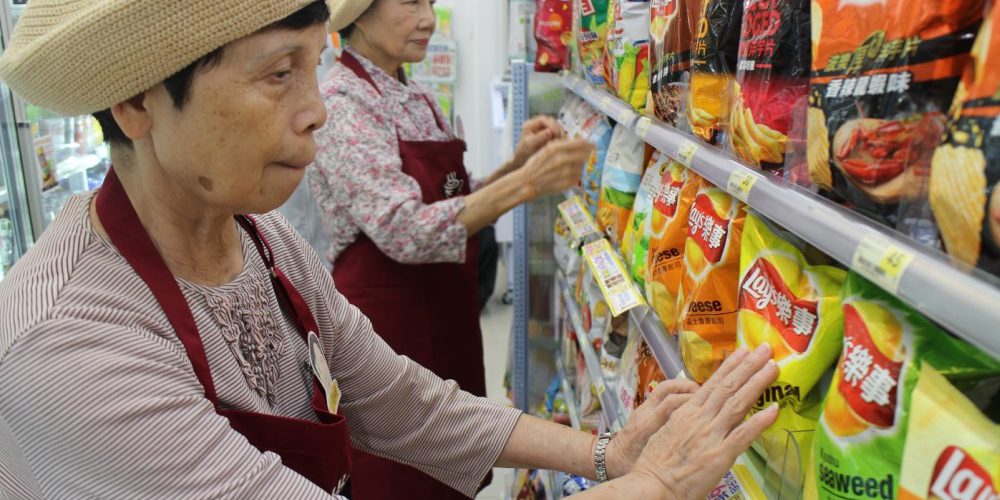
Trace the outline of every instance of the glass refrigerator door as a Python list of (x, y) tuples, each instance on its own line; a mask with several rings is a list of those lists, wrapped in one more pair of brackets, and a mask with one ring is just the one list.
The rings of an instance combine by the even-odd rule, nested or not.
[[(31, 240), (31, 227), (19, 153), (17, 134), (17, 123), (14, 118), (13, 105), (9, 89), (0, 82), (0, 280), (4, 277), (14, 263), (27, 249)], [(0, 44), (0, 53), (4, 49)]]
[[(16, 118), (19, 123), (19, 142), (33, 230), (36, 239), (55, 217), (71, 195), (98, 188), (109, 166), (109, 154), (96, 120), (89, 116), (63, 117), (19, 100), (15, 97), (14, 105)], [(6, 26), (15, 26), (27, 0), (4, 0), (7, 11)]]

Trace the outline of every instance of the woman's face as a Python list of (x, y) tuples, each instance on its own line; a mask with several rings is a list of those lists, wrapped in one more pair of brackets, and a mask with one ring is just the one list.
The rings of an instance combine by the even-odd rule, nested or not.
[(375, 0), (373, 5), (355, 24), (362, 32), (367, 43), (398, 63), (413, 63), (422, 61), (426, 57), (427, 47), (436, 28), (436, 16), (433, 9), (434, 0)]
[(306, 167), (315, 159), (316, 149), (313, 133), (325, 123), (327, 116), (317, 85), (317, 65), (326, 42), (325, 26), (321, 24), (302, 30), (273, 30), (255, 34), (227, 45), (218, 64), (197, 70), (185, 105), (178, 111), (163, 85), (148, 91), (144, 103), (151, 120), (148, 145), (152, 147), (157, 165), (171, 181), (172, 187), (205, 204), (205, 208), (231, 213), (262, 213), (279, 207), (288, 199), (303, 177)]

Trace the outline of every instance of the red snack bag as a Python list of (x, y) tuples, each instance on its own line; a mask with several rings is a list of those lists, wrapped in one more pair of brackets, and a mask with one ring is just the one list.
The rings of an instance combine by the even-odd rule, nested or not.
[(569, 68), (569, 45), (572, 41), (573, 31), (572, 0), (537, 0), (537, 7), (535, 19), (535, 36), (538, 47), (535, 63), (535, 70), (543, 72), (556, 72)]

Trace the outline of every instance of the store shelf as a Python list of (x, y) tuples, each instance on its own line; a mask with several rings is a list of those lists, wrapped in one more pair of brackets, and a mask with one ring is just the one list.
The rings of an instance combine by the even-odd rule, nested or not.
[(602, 411), (609, 426), (613, 428), (620, 428), (622, 424), (619, 416), (623, 415), (618, 406), (617, 393), (614, 384), (606, 382), (600, 363), (599, 358), (592, 345), (587, 339), (582, 324), (582, 315), (569, 290), (564, 278), (560, 274), (557, 278), (557, 285), (562, 292), (562, 300), (566, 307), (574, 328), (577, 333), (577, 343), (583, 356), (588, 373), (601, 402)]
[[(891, 250), (910, 261), (894, 283), (880, 285), (950, 331), (995, 357), (1000, 359), (1000, 335), (995, 334), (1000, 318), (1000, 280), (974, 268), (956, 264), (941, 252), (931, 249), (887, 228), (878, 225), (813, 193), (765, 175), (741, 162), (733, 156), (657, 120), (644, 117), (620, 122), (628, 124), (652, 146), (683, 163), (709, 181), (746, 200), (749, 205), (764, 216), (802, 238), (844, 265), (871, 277), (871, 267), (860, 265), (861, 249), (868, 255), (884, 255)], [(622, 115), (627, 104), (568, 73), (564, 78), (565, 86), (582, 97), (599, 111), (613, 118)], [(737, 187), (739, 181), (750, 177), (742, 192)]]
[(597, 88), (578, 77), (564, 74), (564, 84), (594, 107), (618, 123), (631, 128), (635, 126), (640, 116), (632, 107), (623, 101)]

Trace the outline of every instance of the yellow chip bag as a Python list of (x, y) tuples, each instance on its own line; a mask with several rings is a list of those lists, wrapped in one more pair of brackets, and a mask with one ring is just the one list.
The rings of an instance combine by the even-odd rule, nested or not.
[(684, 272), (683, 259), (685, 242), (687, 237), (689, 212), (700, 183), (697, 176), (681, 164), (662, 154), (651, 167), (659, 177), (659, 184), (652, 196), (653, 206), (649, 222), (646, 227), (649, 241), (649, 252), (646, 281), (646, 300), (655, 311), (669, 333), (677, 335), (677, 297)]
[(944, 500), (973, 499), (997, 499), (1000, 491), (1000, 428), (979, 411), (974, 404), (929, 365), (924, 365), (911, 399), (910, 422), (903, 457), (899, 499), (906, 500), (932, 498)]
[(737, 324), (740, 252), (741, 237), (745, 215), (745, 205), (704, 179), (697, 178), (698, 187), (690, 208), (683, 260), (685, 269), (678, 295), (678, 322), (680, 350), (687, 371), (696, 382), (704, 383), (735, 348)]
[(847, 274), (845, 270), (823, 265), (810, 265), (794, 237), (772, 226), (760, 216), (751, 212), (746, 217), (741, 246), (739, 304), (737, 346), (753, 349), (766, 342), (771, 346), (780, 371), (778, 378), (764, 393), (754, 406), (752, 412), (760, 411), (777, 402), (782, 409), (778, 421), (762, 434), (753, 445), (771, 463), (781, 464), (789, 432), (814, 430), (818, 421), (820, 397), (812, 391), (823, 375), (839, 357), (843, 336), (842, 288)]

